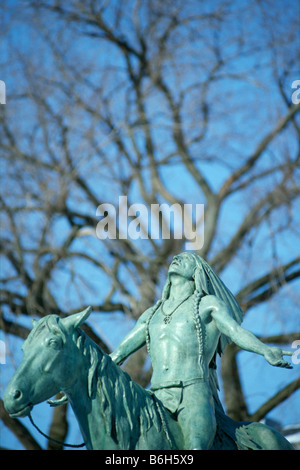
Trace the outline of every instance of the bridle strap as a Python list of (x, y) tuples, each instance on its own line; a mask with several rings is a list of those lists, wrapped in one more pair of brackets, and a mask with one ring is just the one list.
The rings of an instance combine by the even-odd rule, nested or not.
[(67, 447), (78, 448), (85, 446), (85, 444), (84, 442), (80, 444), (68, 444), (54, 439), (42, 432), (34, 422), (30, 413), (29, 414), (29, 418), (32, 425), (37, 429), (39, 433), (49, 440), (57, 444), (62, 445)]

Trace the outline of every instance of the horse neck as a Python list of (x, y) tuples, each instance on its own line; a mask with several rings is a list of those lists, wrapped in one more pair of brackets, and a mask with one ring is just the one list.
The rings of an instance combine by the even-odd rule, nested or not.
[(94, 393), (92, 384), (93, 378), (97, 381), (97, 369), (100, 362), (103, 358), (103, 353), (93, 341), (81, 331), (77, 339), (78, 348), (77, 367), (78, 372), (75, 382), (65, 392), (69, 399), (83, 436), (88, 449), (116, 448), (114, 441), (110, 442), (105, 433), (105, 425), (101, 411), (100, 401), (97, 390)]

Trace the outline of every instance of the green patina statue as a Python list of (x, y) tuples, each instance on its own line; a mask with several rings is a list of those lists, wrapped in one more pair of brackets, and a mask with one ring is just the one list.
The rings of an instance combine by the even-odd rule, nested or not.
[[(241, 327), (242, 312), (235, 298), (214, 271), (200, 256), (190, 253), (183, 253), (174, 257), (169, 269), (167, 281), (160, 300), (140, 317), (133, 329), (109, 357), (79, 328), (92, 312), (90, 308), (63, 319), (53, 315), (46, 316), (35, 324), (23, 347), (24, 355), (22, 362), (8, 386), (4, 396), (5, 407), (12, 417), (28, 416), (34, 404), (47, 400), (53, 407), (70, 400), (82, 433), (87, 449), (136, 449), (165, 450), (186, 449), (277, 449), (292, 450), (290, 443), (278, 432), (261, 423), (239, 423), (226, 416), (218, 397), (218, 387), (216, 375), (216, 354), (222, 354), (227, 343), (234, 342), (243, 349), (263, 355), (271, 365), (290, 368), (290, 364), (281, 357), (292, 353), (279, 348), (266, 346), (251, 333)], [(145, 390), (133, 381), (118, 365), (146, 343), (154, 367), (150, 390)], [(59, 401), (49, 399), (61, 390), (66, 396)]]
[(272, 366), (291, 367), (289, 363), (282, 360), (282, 355), (291, 353), (266, 346), (251, 333), (240, 326), (242, 319), (242, 311), (235, 298), (212, 269), (199, 255), (188, 253), (175, 256), (169, 268), (167, 282), (163, 291), (162, 298), (155, 307), (148, 310), (141, 316), (135, 327), (111, 356), (116, 363), (120, 364), (133, 352), (146, 343), (152, 361), (153, 371), (151, 388), (167, 409), (175, 415), (183, 434), (186, 449), (210, 449), (214, 441), (216, 430), (215, 402), (217, 398), (215, 367), (216, 353), (222, 353), (227, 343), (232, 341), (243, 349), (263, 355)]

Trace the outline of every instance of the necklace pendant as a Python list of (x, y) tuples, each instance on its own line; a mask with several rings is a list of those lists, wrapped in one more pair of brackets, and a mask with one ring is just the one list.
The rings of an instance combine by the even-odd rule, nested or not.
[(190, 295), (185, 298), (177, 305), (176, 306), (169, 314), (166, 314), (164, 311), (164, 300), (162, 303), (161, 309), (163, 314), (165, 318), (164, 317), (164, 322), (165, 324), (169, 324), (171, 321), (173, 313), (190, 297)]

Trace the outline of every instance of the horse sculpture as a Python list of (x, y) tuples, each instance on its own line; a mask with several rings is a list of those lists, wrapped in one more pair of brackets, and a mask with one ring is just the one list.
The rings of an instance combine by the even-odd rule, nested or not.
[[(154, 393), (147, 391), (137, 384), (98, 347), (79, 327), (88, 317), (91, 311), (90, 307), (84, 311), (62, 319), (55, 315), (49, 315), (37, 321), (22, 348), (24, 353), (23, 359), (5, 391), (4, 406), (12, 418), (28, 416), (34, 405), (47, 400), (62, 390), (71, 404), (80, 427), (87, 450), (177, 450), (184, 449), (183, 438), (178, 424), (169, 412), (156, 397)], [(280, 433), (261, 423), (242, 423), (234, 421), (225, 415), (222, 409), (216, 403), (217, 429), (213, 449), (243, 450), (254, 449), (293, 450), (292, 446)]]

